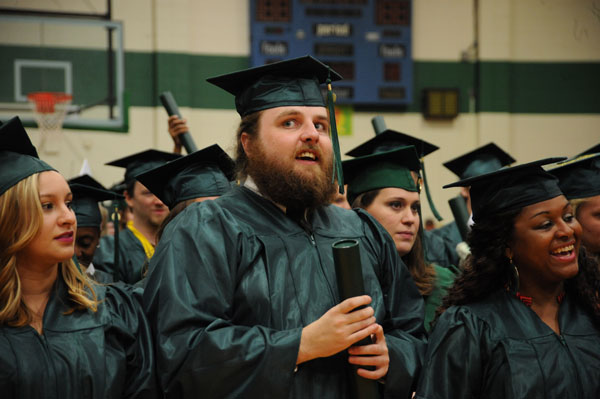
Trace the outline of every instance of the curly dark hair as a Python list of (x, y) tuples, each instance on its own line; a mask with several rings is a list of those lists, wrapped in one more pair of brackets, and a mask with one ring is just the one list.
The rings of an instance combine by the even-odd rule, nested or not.
[(474, 302), (485, 297), (491, 293), (512, 283), (513, 276), (509, 261), (504, 252), (513, 238), (515, 220), (521, 209), (513, 211), (482, 217), (473, 226), (467, 237), (467, 241), (471, 250), (471, 255), (467, 258), (461, 273), (456, 278), (453, 285), (449, 288), (438, 313), (440, 314), (451, 305), (461, 305)]
[[(514, 273), (505, 252), (513, 238), (515, 220), (522, 210), (519, 209), (494, 215), (486, 215), (480, 218), (472, 227), (467, 239), (471, 252), (462, 271), (448, 290), (441, 306), (436, 312), (438, 316), (451, 306), (472, 303), (484, 298), (493, 293), (514, 283)], [(597, 324), (600, 324), (600, 268), (596, 258), (588, 256), (584, 248), (580, 247), (578, 260), (579, 266), (579, 274), (565, 282), (565, 290), (567, 294), (578, 302), (592, 314)]]

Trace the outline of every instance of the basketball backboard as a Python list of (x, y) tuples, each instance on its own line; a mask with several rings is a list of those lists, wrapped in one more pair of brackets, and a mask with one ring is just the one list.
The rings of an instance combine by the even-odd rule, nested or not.
[[(26, 1), (12, 2), (0, 1), (0, 51), (3, 55), (0, 61), (0, 121), (18, 115), (26, 125), (35, 126), (32, 109), (26, 98), (29, 93), (43, 91), (70, 93), (73, 98), (63, 125), (67, 128), (110, 130), (127, 130), (127, 113), (124, 95), (124, 68), (123, 31), (121, 23), (110, 20), (110, 3), (105, 0), (89, 0), (91, 1), (40, 2)], [(20, 8), (12, 7), (12, 3)]]

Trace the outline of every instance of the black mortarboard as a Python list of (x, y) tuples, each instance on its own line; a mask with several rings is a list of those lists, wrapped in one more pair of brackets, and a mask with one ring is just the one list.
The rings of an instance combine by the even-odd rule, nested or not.
[(97, 188), (102, 190), (106, 190), (106, 188), (99, 182), (91, 176), (88, 174), (84, 174), (72, 178), (67, 181), (69, 185), (74, 184), (78, 184)]
[[(343, 193), (344, 184), (339, 143), (336, 124), (334, 104), (331, 82), (343, 79), (340, 75), (327, 66), (311, 56), (305, 56), (260, 66), (207, 79), (207, 81), (227, 91), (235, 96), (236, 109), (241, 117), (263, 110), (285, 106), (307, 106), (328, 107), (330, 122), (330, 130), (333, 152), (333, 180), (337, 180), (339, 187), (339, 192)], [(322, 82), (327, 84), (327, 103), (324, 99), (319, 86)]]
[(594, 153), (581, 156), (558, 164), (559, 166), (548, 171), (559, 179), (559, 187), (568, 199), (578, 199), (591, 197), (600, 195), (600, 153)]
[(428, 142), (410, 135), (389, 129), (387, 129), (374, 137), (347, 152), (346, 155), (354, 157), (364, 156), (378, 152), (384, 152), (401, 147), (410, 146), (414, 146), (416, 150), (418, 157), (422, 158), (440, 148)]
[(583, 155), (593, 154), (596, 153), (600, 153), (600, 144), (598, 144), (580, 153), (573, 158), (577, 158)]
[(485, 214), (495, 214), (522, 208), (526, 206), (554, 198), (562, 194), (558, 184), (558, 179), (544, 170), (541, 166), (564, 160), (564, 158), (548, 158), (512, 167), (505, 167), (489, 173), (465, 179), (444, 186), (444, 188), (455, 187), (470, 187), (470, 191), (473, 219), (476, 223), (478, 218)]
[(178, 203), (185, 200), (204, 197), (220, 196), (230, 189), (230, 182), (234, 174), (234, 162), (216, 143), (215, 144), (146, 172), (135, 177), (171, 209)]
[(102, 217), (99, 209), (98, 202), (108, 200), (118, 200), (123, 198), (122, 196), (111, 191), (75, 183), (71, 183), (70, 187), (73, 194), (73, 200), (72, 204), (76, 217), (78, 227), (100, 227), (102, 222)]
[(341, 76), (327, 66), (311, 56), (304, 56), (231, 73), (207, 79), (207, 81), (227, 91), (235, 96), (236, 109), (242, 117), (261, 110), (283, 106), (326, 106), (319, 84), (327, 82), (328, 77), (333, 81), (341, 80)]
[(118, 194), (123, 195), (124, 195), (124, 191), (125, 191), (127, 187), (126, 188), (125, 180), (122, 180), (114, 184), (107, 189), (110, 191), (112, 191)]
[(444, 163), (443, 165), (455, 174), (461, 179), (465, 179), (492, 172), (510, 164), (516, 162), (513, 158), (494, 143), (490, 143)]
[(178, 154), (171, 153), (150, 149), (106, 163), (108, 165), (126, 168), (125, 177), (125, 183), (128, 184), (135, 179), (136, 176), (156, 167), (163, 165), (167, 162), (182, 157)]
[(16, 184), (20, 181), (36, 173), (55, 169), (43, 161), (39, 159), (36, 149), (32, 144), (19, 118), (15, 117), (0, 126), (0, 195), (4, 194), (8, 189)]
[(342, 163), (348, 187), (348, 199), (351, 204), (359, 194), (378, 189), (390, 187), (402, 188), (408, 191), (418, 192), (419, 188), (412, 175), (411, 171), (418, 173), (420, 169), (421, 165), (414, 146), (406, 146), (389, 151), (372, 154), (347, 160)]

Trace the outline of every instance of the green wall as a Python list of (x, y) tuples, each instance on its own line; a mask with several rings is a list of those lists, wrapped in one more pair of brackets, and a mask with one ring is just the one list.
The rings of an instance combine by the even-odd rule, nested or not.
[[(414, 102), (405, 110), (409, 112), (420, 112), (420, 89), (431, 87), (460, 88), (460, 112), (469, 112), (469, 94), (474, 85), (475, 69), (479, 68), (480, 101), (479, 110), (484, 112), (535, 113), (600, 113), (600, 63), (532, 62), (496, 62), (488, 61), (478, 64), (455, 62), (414, 61)], [(158, 96), (162, 91), (169, 90), (173, 93), (179, 105), (197, 108), (224, 109), (233, 109), (232, 96), (205, 82), (205, 78), (249, 67), (249, 57), (196, 55), (171, 53), (125, 52), (125, 84), (130, 106), (159, 106)], [(13, 59), (25, 59), (70, 60), (73, 65), (75, 102), (89, 102), (100, 99), (106, 91), (106, 53), (101, 51), (17, 46), (0, 46), (0, 102), (13, 102), (14, 76)]]

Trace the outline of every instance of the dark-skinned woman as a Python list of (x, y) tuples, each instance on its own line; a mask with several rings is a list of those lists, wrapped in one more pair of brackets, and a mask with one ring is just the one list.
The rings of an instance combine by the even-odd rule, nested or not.
[(48, 164), (40, 160), (18, 118), (14, 118), (0, 128), (0, 386), (2, 399), (57, 398), (73, 399), (78, 398), (158, 398), (155, 378), (153, 349), (150, 329), (140, 305), (123, 288), (98, 285), (79, 270), (72, 259), (77, 223), (71, 204), (73, 195), (65, 179)]
[(109, 283), (113, 282), (113, 277), (109, 274), (95, 269), (92, 262), (94, 254), (99, 245), (102, 226), (102, 217), (99, 206), (99, 202), (110, 200), (114, 201), (124, 199), (120, 195), (102, 188), (76, 183), (69, 184), (73, 196), (72, 207), (75, 213), (77, 221), (77, 231), (75, 243), (75, 254), (79, 263), (85, 270), (86, 274), (96, 281), (102, 283)]
[(440, 316), (431, 333), (425, 362), (416, 393), (416, 398), (426, 399), (443, 398), (600, 398), (600, 305), (598, 264), (580, 250), (581, 228), (575, 217), (571, 206), (559, 188), (557, 179), (540, 167), (562, 159), (550, 158), (459, 181), (445, 187), (470, 186), (474, 223), (467, 240), (471, 250), (464, 269), (455, 281), (443, 303)]

